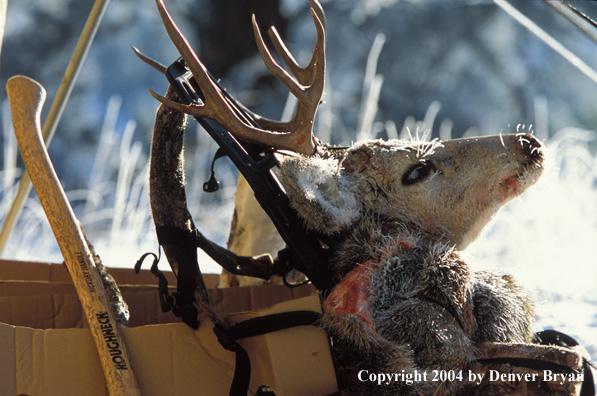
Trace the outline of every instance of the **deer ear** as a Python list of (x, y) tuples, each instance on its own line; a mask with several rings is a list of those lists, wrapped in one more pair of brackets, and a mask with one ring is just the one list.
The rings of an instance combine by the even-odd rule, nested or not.
[(356, 149), (351, 150), (342, 163), (343, 168), (348, 172), (353, 173), (357, 173), (362, 172), (371, 164), (371, 159), (374, 155), (372, 150), (367, 144), (363, 144), (356, 147)]
[(322, 158), (317, 156), (307, 157), (287, 157), (280, 165), (280, 173), (282, 181), (290, 200), (291, 205), (305, 222), (308, 227), (328, 234), (334, 233), (353, 225), (361, 216), (361, 205), (356, 196), (357, 185), (350, 176), (340, 171), (338, 160), (331, 158)]

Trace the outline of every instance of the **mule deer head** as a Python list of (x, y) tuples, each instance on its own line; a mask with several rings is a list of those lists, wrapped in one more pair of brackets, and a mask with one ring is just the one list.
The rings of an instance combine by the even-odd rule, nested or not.
[(342, 233), (367, 217), (375, 216), (387, 218), (426, 235), (430, 239), (463, 249), (477, 236), (483, 227), (506, 202), (518, 195), (535, 182), (542, 172), (543, 156), (542, 145), (534, 136), (527, 134), (501, 135), (428, 142), (383, 141), (379, 140), (359, 142), (346, 151), (335, 153), (335, 157), (285, 157), (280, 167), (283, 182), (295, 208), (310, 227), (322, 231)]

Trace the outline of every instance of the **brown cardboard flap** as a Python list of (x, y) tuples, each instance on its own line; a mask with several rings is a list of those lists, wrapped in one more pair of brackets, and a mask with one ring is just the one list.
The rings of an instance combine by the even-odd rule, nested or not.
[[(16, 280), (37, 281), (56, 282), (73, 283), (65, 265), (55, 263), (6, 260), (0, 259), (0, 280)], [(109, 272), (114, 278), (118, 285), (158, 285), (158, 279), (148, 270), (142, 269), (137, 275), (133, 268), (114, 268), (108, 267)], [(216, 288), (219, 275), (215, 274), (203, 274), (204, 280), (208, 288)], [(176, 284), (176, 279), (174, 275), (171, 271), (163, 271), (163, 273), (170, 284)]]
[[(71, 395), (104, 396), (108, 395), (98, 356), (89, 329), (60, 329), (40, 330), (0, 324), (0, 364), (2, 375), (0, 383), (0, 395), (25, 394), (39, 396), (58, 396)], [(190, 390), (205, 389), (205, 395), (227, 395), (234, 368), (234, 354), (223, 349), (217, 342), (208, 322), (204, 322), (196, 332), (183, 324), (174, 324), (123, 329), (123, 335), (129, 351), (131, 366), (136, 376), (141, 392), (145, 396), (160, 395), (188, 395)]]
[(311, 295), (315, 290), (311, 285), (307, 285), (291, 288), (281, 285), (264, 285), (253, 287), (241, 287), (210, 290), (212, 302), (217, 313), (222, 317), (231, 313), (267, 308), (277, 303)]
[[(63, 328), (80, 328), (87, 327), (86, 319), (82, 311), (78, 297), (72, 284), (57, 284), (41, 282), (32, 283), (22, 282), (16, 283), (0, 282), (0, 322), (18, 326), (24, 326), (40, 329)], [(154, 324), (181, 322), (170, 312), (162, 312), (159, 302), (156, 286), (149, 287), (122, 287), (122, 294), (129, 307), (131, 315), (129, 323), (130, 327)], [(15, 290), (15, 295), (8, 294), (10, 290)], [(27, 290), (36, 290), (27, 295)]]

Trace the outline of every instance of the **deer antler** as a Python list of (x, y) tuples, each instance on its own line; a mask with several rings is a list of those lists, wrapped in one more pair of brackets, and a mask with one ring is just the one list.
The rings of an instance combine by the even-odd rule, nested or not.
[(325, 69), (325, 17), (320, 4), (315, 0), (308, 0), (312, 6), (311, 12), (317, 31), (317, 39), (315, 49), (311, 60), (307, 67), (301, 68), (294, 59), (273, 27), (269, 29), (269, 34), (278, 53), (293, 75), (283, 68), (274, 60), (264, 42), (254, 16), (252, 22), (257, 45), (267, 68), (277, 79), (281, 81), (298, 100), (294, 115), (289, 122), (272, 121), (259, 116), (255, 117), (259, 127), (254, 126), (239, 118), (210, 75), (176, 25), (167, 11), (162, 0), (155, 0), (168, 34), (191, 71), (205, 98), (202, 105), (184, 105), (165, 98), (150, 90), (152, 95), (166, 106), (190, 115), (213, 119), (229, 130), (237, 138), (278, 149), (294, 151), (306, 155), (311, 155), (315, 152), (316, 142), (313, 136), (313, 122), (323, 93)]

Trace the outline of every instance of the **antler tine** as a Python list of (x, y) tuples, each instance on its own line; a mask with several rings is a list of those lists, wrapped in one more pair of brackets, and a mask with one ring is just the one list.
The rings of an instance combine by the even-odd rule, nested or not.
[[(298, 64), (282, 40), (276, 28), (272, 26), (268, 31), (271, 40), (278, 53), (293, 74), (301, 81), (308, 81), (310, 84), (315, 76), (315, 70), (314, 65), (317, 60), (317, 53), (315, 50), (314, 52), (308, 66), (303, 68)], [(313, 18), (317, 28), (320, 24), (322, 29), (318, 29), (318, 37), (322, 36), (322, 42), (325, 43), (325, 36), (326, 24), (324, 11), (319, 3), (315, 0), (309, 0), (310, 4), (312, 5), (311, 12), (314, 13)], [(318, 39), (317, 46), (322, 46)]]
[(206, 69), (190, 46), (187, 40), (182, 34), (166, 9), (163, 0), (155, 0), (162, 19), (162, 20), (170, 38), (185, 61), (202, 90), (203, 94), (207, 97), (219, 98), (217, 100), (207, 101), (202, 105), (174, 105), (175, 102), (166, 99), (152, 92), (151, 92), (154, 97), (164, 104), (177, 110), (196, 116), (214, 118), (217, 114), (223, 110), (228, 110), (223, 113), (229, 112), (229, 109), (222, 109), (221, 103), (227, 107), (226, 102), (220, 92), (211, 79)]
[[(268, 31), (269, 36), (276, 50), (291, 72), (295, 75), (302, 85), (310, 85), (316, 74), (316, 70), (315, 66), (318, 59), (318, 48), (322, 48), (325, 43), (325, 16), (321, 7), (316, 1), (310, 0), (311, 4), (315, 6), (311, 9), (312, 17), (317, 29), (317, 40), (316, 47), (308, 66), (302, 68), (294, 58), (281, 38), (276, 28), (272, 26)], [(264, 48), (268, 58), (270, 58), (269, 52), (263, 43), (258, 27), (254, 25), (256, 39), (259, 49)], [(262, 54), (265, 60), (267, 56)]]
[(312, 7), (312, 9), (315, 13), (321, 22), (324, 29), (325, 31), (326, 27), (325, 18), (325, 14), (323, 8), (320, 3), (316, 0), (308, 0)]
[(159, 62), (147, 56), (134, 46), (130, 46), (133, 51), (137, 56), (139, 58), (144, 62), (159, 72), (163, 74), (166, 74), (167, 68)]
[(263, 40), (259, 28), (253, 14), (253, 27), (258, 48), (268, 70), (284, 84), (298, 100), (297, 107), (292, 119), (286, 125), (298, 135), (300, 133), (305, 134), (309, 133), (312, 139), (313, 121), (323, 92), (325, 72), (325, 25), (323, 12), (320, 5), (314, 0), (310, 0), (311, 4), (316, 4), (316, 8), (311, 8), (311, 12), (317, 31), (317, 41), (311, 61), (307, 67), (301, 68), (295, 60), (279, 36), (275, 28), (270, 28), (269, 33), (276, 49), (295, 77), (292, 76), (275, 61)]
[(269, 50), (265, 44), (259, 28), (256, 22), (255, 14), (252, 18), (254, 33), (258, 49), (266, 66), (270, 72), (288, 88), (295, 97), (300, 97), (303, 92), (303, 86), (274, 60)]

